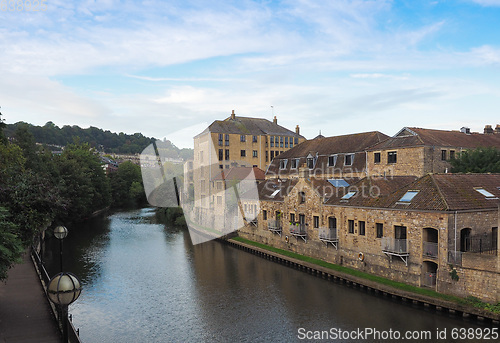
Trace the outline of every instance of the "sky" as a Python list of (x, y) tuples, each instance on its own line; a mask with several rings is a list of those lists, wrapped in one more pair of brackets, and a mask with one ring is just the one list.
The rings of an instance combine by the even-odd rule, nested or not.
[(319, 134), (330, 136), (377, 130), (392, 136), (405, 126), (453, 130), (465, 126), (482, 133), (484, 126), (500, 124), (500, 0), (400, 1), (289, 0), (279, 1), (199, 1), (195, 0), (147, 1), (90, 1), (44, 0), (24, 1), (26, 6), (13, 8), (13, 1), (1, 0), (0, 7), (0, 102), (2, 117), (8, 124), (22, 121), (38, 125), (51, 121), (61, 127), (65, 125), (92, 126), (115, 132), (140, 133), (150, 137), (171, 139), (178, 147), (192, 147), (192, 137), (213, 121), (227, 118), (233, 109), (237, 115), (272, 119), (275, 114), (279, 124), (293, 130), (298, 123), (305, 138), (313, 138)]

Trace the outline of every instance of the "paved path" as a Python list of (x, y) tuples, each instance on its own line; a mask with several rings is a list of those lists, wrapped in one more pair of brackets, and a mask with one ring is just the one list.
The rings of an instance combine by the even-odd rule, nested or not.
[(9, 270), (9, 275), (6, 283), (0, 281), (0, 343), (31, 342), (43, 343), (48, 342), (60, 343), (62, 340), (60, 335), (54, 318), (29, 254), (27, 251), (23, 259), (23, 263), (15, 266)]

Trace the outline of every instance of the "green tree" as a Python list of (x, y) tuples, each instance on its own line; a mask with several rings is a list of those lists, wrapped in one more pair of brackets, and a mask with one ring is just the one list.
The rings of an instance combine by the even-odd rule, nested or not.
[(500, 173), (500, 150), (493, 147), (489, 147), (485, 148), (481, 147), (476, 149), (463, 151), (457, 158), (450, 161), (452, 165), (451, 171), (454, 173)]
[(141, 205), (146, 202), (144, 189), (142, 181), (142, 176), (140, 167), (128, 161), (118, 165), (118, 170), (110, 175), (110, 180), (113, 203), (113, 207), (120, 208), (127, 208)]
[(8, 220), (8, 213), (6, 209), (0, 206), (0, 281), (6, 279), (8, 269), (15, 263), (20, 263), (22, 254), (24, 250), (21, 240), (16, 233), (18, 230), (18, 226)]
[(0, 111), (0, 144), (5, 144), (7, 143), (7, 139), (4, 134), (4, 130), (7, 126), (4, 121), (1, 117), (2, 115)]

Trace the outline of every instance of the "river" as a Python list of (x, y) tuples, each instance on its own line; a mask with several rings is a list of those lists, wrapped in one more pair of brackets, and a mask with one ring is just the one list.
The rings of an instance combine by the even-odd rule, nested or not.
[[(153, 209), (147, 208), (93, 219), (76, 228), (68, 227), (69, 235), (64, 241), (64, 270), (75, 273), (82, 280), (83, 288), (81, 296), (70, 308), (74, 325), (80, 329), (80, 336), (84, 343), (105, 342), (294, 342), (322, 331), (348, 339), (335, 341), (356, 341), (345, 336), (347, 331), (350, 338), (364, 338), (366, 342), (373, 341), (373, 337), (359, 336), (358, 331), (373, 327), (381, 336), (396, 330), (403, 335), (411, 331), (416, 335), (431, 334), (430, 341), (437, 341), (437, 331), (446, 332), (446, 341), (451, 341), (452, 330), (462, 328), (486, 328), (475, 323), (428, 309), (395, 301), (325, 280), (297, 270), (266, 260), (215, 241), (193, 246), (187, 230), (158, 223)], [(51, 275), (59, 271), (59, 242), (52, 238), (45, 244), (44, 257)]]

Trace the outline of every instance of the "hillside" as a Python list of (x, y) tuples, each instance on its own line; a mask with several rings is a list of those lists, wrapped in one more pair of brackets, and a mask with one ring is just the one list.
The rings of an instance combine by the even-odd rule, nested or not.
[[(107, 130), (105, 131), (96, 127), (84, 128), (66, 125), (61, 128), (51, 122), (47, 122), (44, 126), (36, 126), (22, 122), (12, 124), (8, 124), (4, 131), (7, 138), (15, 138), (15, 132), (18, 127), (22, 125), (27, 125), (29, 130), (33, 135), (37, 143), (49, 145), (65, 146), (78, 138), (81, 142), (86, 142), (100, 151), (107, 153), (130, 154), (140, 153), (150, 144), (156, 139), (153, 137), (147, 137), (138, 132), (132, 135), (121, 132), (117, 134)], [(175, 158), (190, 159), (193, 157), (193, 149), (180, 149), (167, 140), (167, 157)]]

